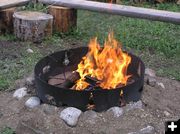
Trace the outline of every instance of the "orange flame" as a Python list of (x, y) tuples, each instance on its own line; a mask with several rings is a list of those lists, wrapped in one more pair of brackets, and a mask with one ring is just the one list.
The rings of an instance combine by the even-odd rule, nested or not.
[(89, 50), (86, 56), (83, 57), (81, 62), (78, 64), (78, 68), (76, 71), (79, 73), (80, 77), (76, 84), (76, 90), (81, 90), (85, 89), (88, 85), (89, 84), (85, 82), (85, 76), (88, 75), (97, 79), (101, 81), (100, 85), (99, 86), (104, 89), (113, 89), (117, 87), (120, 84), (126, 85), (127, 81), (130, 76), (131, 75), (127, 75), (127, 68), (131, 61), (131, 57), (126, 53), (122, 51), (120, 43), (115, 40), (113, 36), (113, 33), (110, 33), (107, 40), (105, 41), (104, 46), (105, 47), (101, 48), (97, 41), (97, 38), (91, 39), (89, 45)]

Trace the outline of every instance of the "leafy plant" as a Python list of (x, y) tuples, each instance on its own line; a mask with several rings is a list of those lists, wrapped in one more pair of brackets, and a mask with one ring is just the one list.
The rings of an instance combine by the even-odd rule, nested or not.
[(12, 128), (8, 127), (4, 127), (6, 128), (2, 129), (2, 131), (0, 131), (0, 134), (15, 134), (15, 132)]

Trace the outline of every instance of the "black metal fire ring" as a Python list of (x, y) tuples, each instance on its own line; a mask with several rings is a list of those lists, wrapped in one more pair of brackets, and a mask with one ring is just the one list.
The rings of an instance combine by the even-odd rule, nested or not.
[[(58, 106), (62, 106), (62, 105), (75, 107), (80, 109), (84, 112), (87, 108), (87, 106), (92, 98), (93, 95), (93, 102), (95, 106), (95, 111), (102, 111), (114, 106), (119, 106), (120, 97), (120, 93), (122, 89), (123, 91), (123, 98), (125, 101), (127, 103), (132, 101), (136, 101), (140, 100), (143, 88), (144, 82), (144, 74), (145, 68), (144, 64), (140, 58), (130, 53), (128, 53), (131, 57), (132, 59), (127, 71), (127, 73), (132, 75), (137, 76), (134, 82), (123, 87), (114, 89), (112, 90), (107, 90), (99, 89), (91, 91), (82, 91), (72, 90), (65, 88), (59, 88), (59, 87), (48, 84), (48, 80), (50, 76), (54, 76), (63, 72), (65, 67), (66, 71), (72, 71), (77, 69), (77, 65), (81, 60), (83, 56), (85, 56), (88, 51), (88, 47), (81, 47), (73, 49), (72, 49), (56, 52), (41, 59), (36, 65), (34, 71), (35, 75), (36, 89), (37, 94), (42, 101), (42, 102), (47, 103)], [(63, 63), (66, 55), (67, 57), (68, 55), (68, 59), (70, 62), (66, 68)]]

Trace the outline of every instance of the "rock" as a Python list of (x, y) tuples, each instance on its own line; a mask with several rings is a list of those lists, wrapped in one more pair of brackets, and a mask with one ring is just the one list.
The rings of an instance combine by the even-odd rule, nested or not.
[(84, 112), (83, 117), (85, 121), (91, 124), (95, 124), (96, 122), (96, 118), (98, 117), (96, 112), (91, 110), (87, 110), (89, 111)]
[(28, 86), (32, 86), (36, 83), (35, 82), (34, 74), (30, 75), (30, 76), (26, 78), (26, 83)]
[(31, 97), (25, 102), (25, 106), (29, 108), (33, 108), (39, 106), (40, 104), (40, 99), (37, 97)]
[(147, 82), (148, 85), (154, 87), (155, 87), (156, 83), (156, 79), (152, 77), (148, 77)]
[(152, 77), (156, 77), (156, 75), (155, 71), (149, 68), (146, 68), (145, 71), (145, 75), (151, 76)]
[(171, 116), (169, 115), (171, 114), (167, 111), (164, 111), (164, 115), (167, 117)]
[(120, 117), (123, 113), (123, 109), (119, 107), (113, 107), (109, 109), (108, 112), (112, 112), (115, 118), (116, 117)]
[(150, 126), (148, 126), (144, 128), (139, 131), (140, 134), (153, 134), (154, 132), (154, 127)]
[(148, 127), (143, 128), (136, 132), (131, 132), (127, 134), (154, 134), (155, 132), (154, 127), (150, 126), (146, 126)]
[(180, 0), (178, 0), (177, 3), (179, 6), (180, 4)]
[(28, 50), (27, 48), (27, 52), (30, 53), (34, 53), (34, 51), (33, 50), (29, 48)]
[(131, 103), (127, 104), (125, 108), (127, 112), (128, 111), (136, 109), (142, 109), (143, 105), (141, 100), (133, 103)]
[(163, 83), (162, 82), (158, 82), (157, 85), (164, 89), (165, 89), (165, 87)]
[(67, 108), (62, 111), (61, 110), (60, 117), (60, 118), (66, 122), (67, 124), (68, 125), (72, 127), (76, 126), (78, 122), (79, 117), (81, 114), (82, 113), (81, 110), (78, 109), (73, 107), (69, 107)]
[(27, 88), (25, 87), (23, 87), (18, 89), (14, 92), (13, 97), (19, 99), (20, 99), (27, 95)]

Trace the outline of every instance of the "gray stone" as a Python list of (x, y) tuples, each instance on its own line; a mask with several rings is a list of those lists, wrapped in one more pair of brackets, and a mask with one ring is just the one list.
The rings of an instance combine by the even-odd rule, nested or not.
[(169, 115), (171, 114), (167, 111), (164, 111), (164, 115), (167, 117), (171, 116)]
[(157, 85), (164, 89), (165, 89), (165, 87), (163, 83), (162, 82), (158, 82)]
[(40, 105), (40, 99), (37, 97), (31, 97), (25, 102), (25, 106), (29, 108), (34, 108)]
[(83, 117), (85, 121), (91, 124), (95, 124), (96, 122), (97, 117), (98, 117), (96, 112), (91, 110), (87, 110), (89, 111), (84, 112)]
[(34, 51), (33, 50), (29, 48), (28, 50), (27, 48), (27, 52), (30, 53), (34, 53)]
[(119, 116), (123, 115), (123, 109), (119, 107), (113, 107), (109, 109), (108, 112), (112, 112), (115, 118), (116, 117), (121, 117)]
[(154, 87), (156, 84), (156, 79), (152, 77), (148, 77), (147, 82), (148, 85)]
[(139, 101), (130, 103), (126, 105), (126, 108), (125, 106), (126, 111), (134, 110), (135, 109), (142, 109), (143, 105), (141, 100)]
[(155, 71), (149, 68), (146, 68), (145, 71), (145, 75), (152, 76), (150, 77), (155, 77), (156, 75)]
[(61, 119), (66, 122), (66, 124), (72, 127), (76, 126), (78, 122), (78, 120), (82, 112), (80, 112), (82, 111), (78, 109), (73, 107), (69, 107), (67, 108), (62, 111), (61, 110), (60, 117)]
[(27, 88), (25, 87), (23, 87), (18, 89), (14, 92), (13, 97), (19, 99), (20, 99), (27, 95)]
[(143, 128), (138, 132), (141, 134), (153, 134), (154, 132), (154, 127), (152, 126), (148, 126), (144, 128)]

